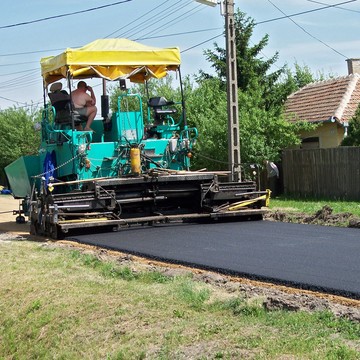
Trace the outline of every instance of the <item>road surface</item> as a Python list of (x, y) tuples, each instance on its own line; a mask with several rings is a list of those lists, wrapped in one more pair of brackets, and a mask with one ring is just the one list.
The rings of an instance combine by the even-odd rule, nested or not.
[(255, 221), (251, 222), (233, 222), (201, 224), (188, 223), (180, 224), (133, 227), (116, 232), (78, 235), (73, 235), (68, 238), (79, 242), (117, 250), (163, 261), (188, 265), (214, 271), (313, 290), (326, 292), (360, 299), (360, 230), (356, 229), (284, 223), (265, 221)]

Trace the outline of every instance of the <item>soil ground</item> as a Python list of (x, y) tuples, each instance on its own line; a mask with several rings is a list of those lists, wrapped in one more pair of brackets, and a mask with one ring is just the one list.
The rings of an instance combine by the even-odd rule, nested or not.
[(330, 206), (326, 205), (314, 214), (313, 215), (305, 214), (300, 212), (296, 212), (286, 211), (279, 209), (270, 211), (265, 215), (265, 219), (275, 221), (298, 223), (307, 224), (313, 224), (329, 226), (340, 226), (345, 227), (360, 228), (360, 218), (357, 217), (350, 213), (341, 213), (333, 214), (333, 210)]
[[(249, 299), (254, 297), (263, 299), (263, 306), (269, 310), (282, 309), (293, 311), (317, 311), (328, 310), (337, 316), (360, 322), (360, 301), (337, 296), (303, 290), (240, 278), (231, 277), (201, 270), (167, 264), (153, 261), (93, 247), (81, 245), (77, 243), (66, 241), (54, 241), (29, 235), (29, 223), (17, 224), (12, 210), (19, 210), (19, 200), (13, 199), (12, 195), (0, 195), (0, 241), (15, 241), (19, 240), (42, 241), (48, 245), (67, 248), (77, 248), (84, 252), (91, 252), (103, 260), (112, 258), (123, 259), (126, 264), (134, 268), (146, 268), (150, 270), (157, 270), (168, 276), (175, 276), (188, 272), (193, 274), (195, 280), (209, 283), (228, 293), (242, 292)], [(324, 207), (321, 211), (313, 216), (301, 214), (289, 214), (279, 211), (271, 212), (266, 216), (267, 220), (323, 224), (323, 225), (336, 224), (343, 221), (344, 215), (332, 215), (332, 209)], [(351, 218), (348, 223), (360, 228), (360, 219)], [(348, 221), (352, 214), (345, 216)]]
[(19, 206), (20, 200), (15, 199), (10, 195), (0, 195), (0, 232), (11, 232), (17, 234), (23, 235), (24, 236), (29, 235), (29, 226), (27, 223), (21, 224), (17, 224), (15, 220), (17, 216), (13, 214), (13, 210), (19, 210)]

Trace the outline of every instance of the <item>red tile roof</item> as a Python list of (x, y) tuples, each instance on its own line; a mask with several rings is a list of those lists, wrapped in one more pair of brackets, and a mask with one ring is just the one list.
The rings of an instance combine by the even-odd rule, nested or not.
[(310, 84), (302, 88), (289, 96), (285, 104), (285, 115), (287, 119), (291, 121), (300, 120), (304, 120), (310, 122), (319, 122), (328, 121), (333, 118), (342, 123), (347, 122), (352, 118), (360, 102), (360, 74), (350, 75)]

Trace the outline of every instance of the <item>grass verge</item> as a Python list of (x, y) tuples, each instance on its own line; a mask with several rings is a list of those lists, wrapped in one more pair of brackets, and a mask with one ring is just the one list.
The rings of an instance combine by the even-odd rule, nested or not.
[(337, 318), (327, 312), (309, 313), (303, 312), (267, 311), (263, 308), (261, 299), (246, 299), (239, 294), (228, 294), (206, 284), (196, 282), (189, 276), (168, 277), (157, 271), (147, 271), (136, 268), (130, 263), (126, 266), (119, 263), (116, 258), (103, 260), (91, 253), (85, 253), (67, 248), (24, 241), (0, 241), (0, 359), (95, 359), (233, 359), (242, 358), (265, 359), (291, 358), (312, 359), (358, 359), (360, 351), (360, 324)]
[(324, 199), (299, 199), (280, 196), (281, 197), (272, 198), (270, 202), (270, 209), (276, 210), (279, 209), (286, 211), (297, 212), (301, 212), (307, 214), (313, 214), (322, 209), (326, 205), (330, 206), (333, 210), (333, 214), (346, 213), (350, 213), (360, 218), (360, 202), (343, 201)]

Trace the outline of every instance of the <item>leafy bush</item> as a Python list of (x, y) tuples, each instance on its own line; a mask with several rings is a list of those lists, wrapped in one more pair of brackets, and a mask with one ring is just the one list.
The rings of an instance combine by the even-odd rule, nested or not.
[(0, 111), (0, 136), (1, 140), (0, 145), (0, 151), (1, 155), (0, 160), (0, 179), (4, 180), (4, 168), (13, 161), (24, 155), (28, 155), (36, 153), (40, 144), (40, 133), (34, 130), (34, 123), (41, 120), (41, 114), (39, 111), (33, 112), (24, 108), (17, 108), (13, 107)]

